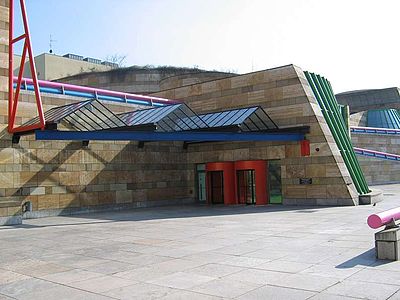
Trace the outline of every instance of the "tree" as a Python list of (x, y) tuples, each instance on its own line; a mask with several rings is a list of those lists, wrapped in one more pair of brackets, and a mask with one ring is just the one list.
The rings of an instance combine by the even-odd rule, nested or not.
[[(116, 64), (114, 68), (122, 68), (126, 66), (126, 61), (127, 55), (117, 54), (112, 54), (114, 55), (110, 55), (106, 56), (105, 61), (108, 62), (113, 63), (111, 64)], [(117, 65), (119, 66), (116, 66)]]

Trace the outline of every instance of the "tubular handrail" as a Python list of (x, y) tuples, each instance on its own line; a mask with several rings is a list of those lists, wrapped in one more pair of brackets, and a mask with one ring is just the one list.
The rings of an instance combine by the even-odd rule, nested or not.
[(381, 158), (391, 160), (399, 160), (400, 162), (400, 155), (383, 152), (372, 150), (362, 148), (354, 147), (354, 150), (356, 154), (368, 156), (373, 157)]
[(358, 133), (372, 133), (391, 134), (400, 134), (400, 129), (382, 128), (369, 127), (351, 126), (350, 128), (351, 132)]
[[(108, 97), (121, 99), (121, 102), (129, 102), (129, 100), (138, 101), (136, 100), (143, 101), (151, 105), (156, 104), (154, 103), (165, 105), (183, 103), (177, 100), (172, 100), (164, 98), (126, 93), (108, 90), (75, 85), (68, 84), (48, 81), (38, 80), (39, 87), (45, 91), (51, 92), (51, 90), (45, 90), (48, 89), (52, 89), (56, 90), (59, 94), (67, 94), (67, 92), (76, 92), (78, 97), (80, 93), (92, 94), (93, 98)], [(33, 80), (28, 78), (23, 78), (22, 81), (23, 86), (26, 88), (33, 85)], [(18, 78), (14, 76), (14, 84), (18, 82)]]
[(394, 222), (400, 219), (400, 207), (398, 207), (393, 209), (379, 213), (371, 215), (368, 217), (367, 222), (369, 226), (370, 227), (374, 229), (387, 225), (395, 225), (395, 223)]

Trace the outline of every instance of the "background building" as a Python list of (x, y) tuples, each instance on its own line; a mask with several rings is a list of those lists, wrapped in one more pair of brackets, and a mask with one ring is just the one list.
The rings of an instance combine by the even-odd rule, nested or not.
[[(110, 70), (119, 66), (111, 63), (104, 62), (100, 60), (71, 54), (67, 54), (64, 56), (60, 56), (52, 54), (44, 53), (35, 57), (35, 62), (37, 71), (38, 79), (43, 80), (53, 80), (81, 73), (91, 72), (106, 71)], [(14, 57), (15, 62), (14, 65), (14, 76), (18, 75), (21, 57), (16, 55)], [(26, 62), (24, 69), (24, 77), (31, 78), (29, 62)]]

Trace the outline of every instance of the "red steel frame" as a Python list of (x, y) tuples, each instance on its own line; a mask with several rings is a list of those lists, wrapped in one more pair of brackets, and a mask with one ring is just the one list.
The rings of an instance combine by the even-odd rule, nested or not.
[(223, 171), (223, 182), (224, 204), (227, 205), (235, 205), (239, 203), (239, 199), (237, 183), (237, 171), (242, 170), (255, 170), (256, 191), (256, 205), (268, 205), (267, 173), (267, 168), (268, 166), (267, 161), (257, 160), (252, 161), (222, 162), (206, 163), (206, 187), (207, 203), (212, 205), (211, 193), (210, 189), (211, 185), (211, 178), (209, 172), (218, 171)]
[[(30, 131), (37, 129), (45, 129), (45, 120), (42, 103), (34, 60), (27, 15), (26, 10), (25, 0), (20, 0), (20, 4), (23, 24), (24, 34), (14, 38), (14, 0), (9, 0), (9, 92), (8, 115), (8, 131), (11, 133)], [(18, 103), (22, 82), (24, 67), (27, 56), (29, 54), (29, 62), (34, 88), (36, 102), (40, 123), (27, 126), (22, 126), (15, 128), (16, 115), (17, 111)], [(13, 76), (13, 44), (23, 40), (24, 40), (23, 50), (16, 88), (14, 95)]]

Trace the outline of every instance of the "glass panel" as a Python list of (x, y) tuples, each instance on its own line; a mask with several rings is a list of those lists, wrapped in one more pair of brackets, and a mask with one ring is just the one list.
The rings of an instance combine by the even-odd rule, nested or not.
[(282, 204), (282, 189), (281, 168), (281, 161), (279, 160), (273, 160), (268, 162), (268, 175), (269, 197), (269, 203), (272, 204)]
[(235, 121), (236, 124), (240, 124), (244, 122), (246, 118), (252, 114), (257, 108), (248, 108), (250, 109), (246, 109), (246, 111), (240, 118)]
[(206, 179), (205, 164), (201, 164), (196, 166), (197, 174), (197, 194), (199, 202), (205, 202), (206, 200)]
[(210, 186), (211, 202), (214, 204), (222, 204), (224, 203), (223, 182), (223, 172), (221, 171), (217, 171), (215, 172), (209, 172), (210, 180)]
[(238, 197), (238, 203), (241, 204), (246, 204), (250, 205), (252, 204), (256, 204), (256, 195), (255, 190), (256, 192), (255, 179), (255, 170), (239, 170), (241, 171), (237, 171), (237, 175)]
[(228, 113), (229, 112), (223, 112), (221, 113), (215, 118), (211, 121), (210, 121), (208, 125), (211, 127), (215, 127), (215, 123), (216, 124), (224, 118)]
[(204, 164), (199, 164), (196, 166), (196, 170), (199, 171), (205, 171), (206, 169), (206, 165)]
[(146, 123), (155, 123), (162, 119), (162, 118), (167, 116), (169, 114), (175, 110), (180, 106), (176, 105), (170, 105), (172, 106), (167, 106), (155, 109), (154, 110), (154, 114), (146, 120)]
[(257, 131), (259, 130), (254, 123), (255, 122), (252, 122), (251, 118), (247, 118), (243, 124), (245, 124), (250, 131)]
[(238, 112), (238, 110), (235, 110), (228, 112), (219, 122), (215, 124), (216, 127), (225, 126), (227, 126), (232, 125), (236, 118), (234, 117)]

